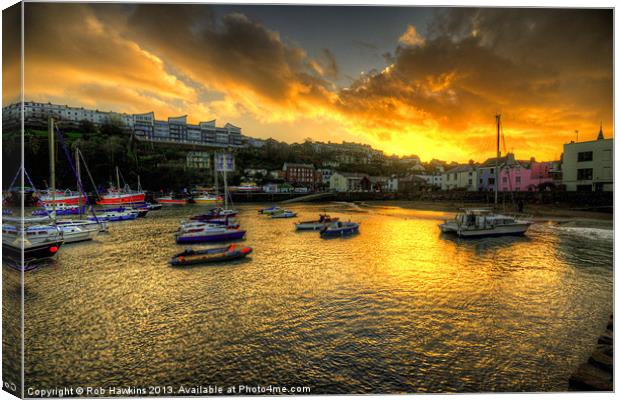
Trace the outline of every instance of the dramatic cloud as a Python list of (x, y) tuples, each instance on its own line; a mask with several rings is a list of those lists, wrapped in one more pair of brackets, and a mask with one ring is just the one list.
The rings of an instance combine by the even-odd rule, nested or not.
[(424, 44), (425, 40), (417, 31), (413, 25), (408, 25), (406, 32), (401, 35), (399, 39), (399, 42), (405, 45), (412, 46), (419, 46)]
[(516, 151), (518, 157), (548, 159), (559, 157), (562, 143), (571, 139), (573, 130), (579, 129), (581, 138), (593, 138), (601, 120), (608, 135), (612, 126), (612, 14), (610, 10), (510, 9), (440, 9), (425, 27), (407, 24), (388, 55), (383, 70), (371, 70), (354, 78), (347, 89), (335, 85), (342, 72), (338, 62), (340, 55), (329, 44), (338, 38), (324, 37), (324, 48), (310, 56), (299, 44), (241, 13), (217, 14), (218, 8), (198, 4), (182, 5), (54, 4), (26, 3), (25, 83), (26, 98), (132, 112), (155, 111), (159, 118), (187, 113), (194, 122), (216, 118), (242, 125), (247, 134), (293, 141), (309, 136), (324, 140), (362, 140), (391, 153), (406, 154), (417, 153), (425, 159), (481, 160), (493, 153), (494, 114), (503, 114), (507, 149)]

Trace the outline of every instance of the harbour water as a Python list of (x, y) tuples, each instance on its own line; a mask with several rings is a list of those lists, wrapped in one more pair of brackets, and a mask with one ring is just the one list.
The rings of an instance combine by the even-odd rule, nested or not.
[[(256, 213), (260, 205), (239, 205), (241, 227), (248, 232), (244, 242), (255, 250), (248, 259), (228, 264), (179, 269), (168, 266), (169, 257), (184, 248), (174, 243), (173, 233), (182, 219), (205, 210), (199, 206), (169, 207), (136, 221), (111, 224), (110, 232), (99, 236), (95, 242), (65, 245), (51, 265), (25, 274), (25, 388), (98, 386), (260, 385), (309, 386), (312, 393), (481, 392), (492, 391), (565, 391), (570, 373), (588, 357), (612, 310), (613, 234), (611, 230), (563, 227), (549, 223), (533, 225), (526, 236), (462, 240), (441, 235), (436, 225), (449, 214), (392, 207), (371, 207), (358, 212), (336, 204), (290, 205), (300, 218), (275, 220)], [(293, 221), (315, 219), (322, 212), (361, 223), (360, 234), (350, 238), (322, 240), (317, 232), (294, 232)], [(4, 268), (5, 289), (18, 293), (18, 273)]]

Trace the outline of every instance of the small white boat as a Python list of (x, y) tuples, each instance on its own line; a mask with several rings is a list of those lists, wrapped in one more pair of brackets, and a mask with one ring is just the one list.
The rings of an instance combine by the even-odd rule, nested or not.
[(56, 223), (59, 227), (68, 226), (75, 226), (82, 227), (88, 229), (96, 229), (100, 232), (107, 232), (108, 228), (108, 223), (100, 219), (99, 222), (88, 220), (78, 220), (64, 219), (62, 220), (57, 220)]
[(93, 216), (88, 217), (88, 220), (96, 222), (99, 221), (110, 222), (130, 220), (135, 220), (138, 216), (139, 212), (134, 210), (127, 210), (123, 211), (110, 211), (99, 213), (98, 212), (96, 218)]
[[(3, 218), (2, 231), (2, 239), (3, 257), (7, 257), (14, 260), (21, 260), (23, 253), (23, 258), (26, 262), (40, 259), (53, 257), (64, 242), (62, 233), (57, 226), (37, 224), (38, 222), (42, 222), (41, 218), (13, 218), (8, 217)], [(48, 217), (42, 220), (49, 221)]]
[(296, 216), (298, 214), (294, 212), (289, 210), (282, 210), (278, 212), (276, 212), (271, 214), (271, 218), (292, 218)]
[(443, 233), (453, 233), (460, 237), (464, 237), (468, 238), (490, 236), (517, 235), (522, 235), (527, 231), (532, 222), (524, 220), (519, 220), (514, 217), (500, 214), (495, 214), (489, 209), (464, 209), (463, 212), (457, 214), (453, 220), (447, 220), (438, 226)]

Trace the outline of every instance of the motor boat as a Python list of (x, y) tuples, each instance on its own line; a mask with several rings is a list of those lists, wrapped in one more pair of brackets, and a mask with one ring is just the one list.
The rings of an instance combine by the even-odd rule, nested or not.
[(182, 228), (176, 235), (176, 244), (191, 243), (216, 242), (220, 242), (241, 239), (245, 236), (246, 231), (238, 229), (233, 229), (225, 226), (212, 224), (206, 224), (186, 229)]
[(247, 246), (240, 246), (235, 244), (231, 244), (224, 247), (200, 250), (187, 249), (184, 251), (173, 256), (170, 262), (171, 265), (176, 266), (185, 266), (209, 263), (229, 261), (246, 257), (248, 255), (252, 252), (252, 248)]
[(320, 237), (338, 237), (347, 236), (355, 234), (359, 232), (359, 223), (351, 222), (345, 222), (337, 221), (323, 228), (320, 232)]
[(108, 228), (108, 222), (100, 219), (98, 221), (90, 220), (78, 220), (66, 219), (56, 220), (56, 225), (60, 227), (67, 226), (76, 226), (83, 227), (87, 229), (96, 229), (100, 232), (107, 232)]
[(531, 221), (521, 220), (514, 217), (500, 214), (496, 214), (490, 209), (464, 209), (462, 212), (458, 213), (453, 220), (447, 220), (439, 225), (441, 232), (446, 233), (453, 233), (460, 237), (466, 237), (470, 238), (488, 236), (516, 235), (520, 235), (524, 234), (532, 223)]
[(257, 211), (259, 212), (257, 213), (270, 215), (272, 214), (283, 211), (283, 209), (278, 206), (274, 206), (268, 208), (264, 208)]
[(210, 221), (215, 219), (219, 219), (229, 217), (233, 217), (237, 215), (238, 211), (234, 210), (230, 210), (219, 208), (210, 209), (208, 213), (192, 216), (191, 215), (190, 220), (205, 221)]
[(326, 214), (320, 214), (319, 220), (309, 221), (303, 221), (295, 224), (296, 230), (319, 230), (335, 222), (339, 221), (338, 217), (333, 218)]
[(50, 220), (46, 217), (40, 218), (28, 218), (4, 217), (2, 227), (2, 239), (3, 257), (16, 261), (21, 261), (22, 253), (24, 262), (28, 262), (48, 258), (55, 256), (64, 241), (62, 231), (56, 226), (41, 223)]
[(271, 218), (291, 218), (296, 217), (297, 213), (294, 212), (289, 210), (281, 210), (281, 211), (274, 213), (271, 214)]
[(90, 216), (87, 218), (89, 221), (93, 221), (97, 222), (98, 221), (113, 222), (129, 220), (135, 220), (138, 216), (138, 212), (134, 210), (127, 210), (123, 211), (106, 211), (98, 213), (94, 216)]

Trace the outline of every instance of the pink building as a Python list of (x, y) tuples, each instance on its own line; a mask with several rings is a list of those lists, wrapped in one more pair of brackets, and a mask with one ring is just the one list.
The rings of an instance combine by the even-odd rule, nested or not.
[(553, 162), (519, 161), (514, 165), (506, 166), (500, 170), (499, 181), (500, 179), (499, 191), (537, 191), (540, 184), (544, 183), (553, 182), (550, 172), (553, 166)]

